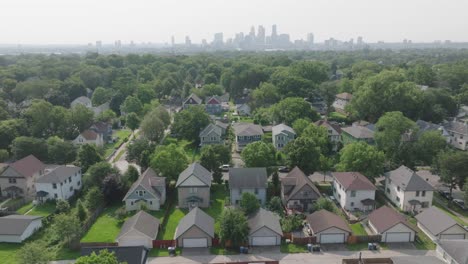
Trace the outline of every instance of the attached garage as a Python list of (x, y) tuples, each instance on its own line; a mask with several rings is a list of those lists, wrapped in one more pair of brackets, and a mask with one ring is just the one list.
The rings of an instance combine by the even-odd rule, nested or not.
[(279, 220), (279, 217), (275, 214), (262, 208), (248, 218), (248, 223), (250, 231), (248, 237), (249, 245), (254, 246), (277, 246), (281, 244), (282, 231)]
[(418, 222), (417, 224), (420, 229), (433, 240), (440, 239), (450, 240), (459, 239), (468, 239), (468, 232), (450, 216), (447, 213), (436, 207), (432, 207), (425, 210), (416, 216)]
[(147, 248), (152, 248), (152, 239), (143, 237), (141, 236), (126, 236), (119, 239), (118, 240), (118, 245), (121, 246), (143, 246)]
[(208, 247), (208, 239), (206, 238), (184, 238), (183, 240), (182, 247), (188, 248), (207, 247)]
[(317, 243), (324, 244), (329, 244), (346, 243), (348, 238), (351, 233), (351, 230), (347, 223), (344, 219), (337, 215), (325, 210), (321, 210), (308, 215), (306, 219), (308, 223), (311, 233), (316, 236)]
[(179, 247), (192, 248), (204, 248), (208, 247), (212, 245), (212, 240), (214, 237), (214, 219), (200, 209), (201, 208), (196, 207), (180, 220), (175, 232), (174, 239)]
[(382, 238), (383, 242), (391, 243), (392, 242), (410, 242), (411, 240), (411, 232), (386, 232), (386, 233), (385, 237)]
[(253, 237), (252, 239), (251, 246), (272, 246), (277, 245), (277, 237), (273, 236), (269, 236), (265, 237)]
[(378, 209), (372, 212), (368, 217), (368, 223), (370, 228), (374, 233), (382, 235), (382, 242), (389, 243), (406, 243), (414, 241), (416, 232), (416, 228), (411, 225), (406, 221), (406, 217), (393, 209), (387, 206), (383, 206)]
[(342, 234), (321, 234), (320, 236), (320, 240), (319, 240), (321, 244), (339, 243), (345, 243), (345, 234), (341, 233)]

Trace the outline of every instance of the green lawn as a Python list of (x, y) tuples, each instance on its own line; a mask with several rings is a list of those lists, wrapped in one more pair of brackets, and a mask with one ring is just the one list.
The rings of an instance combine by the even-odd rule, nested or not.
[(211, 192), (212, 190), (211, 197), (212, 203), (209, 208), (205, 209), (204, 211), (208, 214), (215, 219), (215, 233), (219, 234), (220, 224), (218, 219), (222, 212), (224, 208), (226, 197), (228, 197), (228, 195), (229, 191), (225, 189), (225, 185), (213, 184), (211, 187)]
[(19, 208), (17, 211), (18, 214), (24, 214), (30, 210), (34, 206), (32, 202), (31, 202), (29, 203), (28, 203)]
[(69, 260), (76, 259), (81, 256), (80, 251), (78, 250), (72, 250), (66, 247), (62, 247), (58, 250), (57, 251), (56, 256), (56, 260)]
[(364, 236), (368, 235), (364, 228), (360, 222), (357, 223), (349, 225), (352, 230), (353, 235), (360, 236)]
[(0, 262), (2, 263), (6, 263), (10, 264), (17, 263), (18, 260), (17, 257), (18, 252), (22, 245), (23, 244), (4, 243), (0, 243)]
[(437, 247), (436, 246), (430, 238), (423, 232), (417, 227), (417, 220), (413, 217), (411, 217), (407, 219), (409, 220), (407, 221), (415, 227), (416, 227), (417, 233), (417, 237), (414, 242), (415, 247), (420, 250), (433, 250)]
[(290, 243), (289, 244), (283, 243), (282, 243), (280, 247), (281, 254), (282, 253), (305, 253), (309, 252), (307, 249), (307, 245), (298, 245)]
[(112, 137), (116, 137), (118, 138), (115, 143), (109, 143), (104, 145), (105, 157), (109, 157), (114, 151), (117, 147), (118, 147), (124, 142), (125, 138), (128, 138), (131, 134), (131, 130), (127, 129), (124, 129), (120, 130), (115, 130), (113, 133)]
[(121, 226), (117, 218), (114, 217), (114, 213), (117, 209), (121, 207), (121, 205), (116, 205), (107, 207), (92, 226), (81, 240), (81, 242), (114, 242), (120, 232)]
[(158, 234), (158, 238), (160, 239), (167, 240), (172, 240), (174, 237), (175, 231), (181, 219), (186, 215), (186, 211), (173, 207), (172, 207), (165, 226), (163, 228)]
[(29, 211), (28, 215), (42, 216), (45, 217), (50, 215), (55, 212), (56, 207), (54, 203), (48, 202), (47, 203), (41, 204), (34, 206), (30, 212)]
[(216, 247), (211, 247), (210, 250), (210, 254), (215, 255), (236, 255), (240, 254), (239, 251), (237, 251), (233, 249), (229, 249), (218, 246)]
[(332, 185), (330, 184), (318, 184), (318, 185), (316, 184), (317, 187), (321, 193), (324, 193), (328, 195), (333, 195)]
[[(169, 256), (169, 252), (168, 252), (167, 248), (163, 248), (161, 249), (157, 248), (153, 248), (149, 253), (149, 257), (165, 257)], [(179, 255), (182, 253), (182, 248), (176, 248), (176, 254)]]
[[(368, 243), (358, 243), (356, 244), (346, 244), (347, 249), (351, 251), (359, 251), (368, 250)], [(379, 250), (384, 250), (388, 249), (388, 245), (384, 243), (378, 243), (379, 247)]]
[(194, 145), (194, 143), (184, 139), (179, 139), (168, 136), (169, 137), (166, 137), (163, 143), (164, 145), (175, 144), (182, 149), (183, 149), (190, 162), (198, 161), (200, 158), (200, 152), (199, 147)]

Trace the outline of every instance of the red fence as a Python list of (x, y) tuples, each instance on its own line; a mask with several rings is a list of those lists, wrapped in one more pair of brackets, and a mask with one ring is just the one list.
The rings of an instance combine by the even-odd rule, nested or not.
[(221, 244), (219, 238), (213, 238), (212, 241), (212, 246), (219, 246)]
[(374, 235), (354, 236), (352, 235), (348, 237), (348, 244), (365, 243), (372, 243), (381, 242), (381, 235)]
[(114, 242), (109, 243), (97, 242), (89, 242), (87, 243), (80, 243), (80, 245), (82, 248), (85, 247), (114, 247), (118, 246), (118, 243)]
[(176, 241), (174, 240), (153, 240), (153, 248), (163, 248), (172, 247), (176, 246)]
[(316, 242), (316, 238), (315, 236), (305, 237), (296, 237), (292, 236), (292, 240), (290, 241), (294, 244), (301, 245), (311, 244), (315, 244)]

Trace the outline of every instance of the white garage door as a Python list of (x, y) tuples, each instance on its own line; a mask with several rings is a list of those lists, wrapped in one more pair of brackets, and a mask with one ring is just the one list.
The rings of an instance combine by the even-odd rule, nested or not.
[(441, 238), (439, 239), (463, 239), (461, 240), (465, 239), (465, 235), (463, 234), (441, 234)]
[(338, 243), (344, 243), (345, 241), (345, 235), (343, 234), (321, 234), (320, 237), (320, 242), (321, 244)]
[(386, 242), (408, 242), (410, 241), (411, 233), (409, 232), (393, 232), (395, 233), (389, 232), (391, 233), (386, 233)]
[(275, 245), (277, 244), (276, 237), (274, 236), (270, 236), (268, 237), (253, 237), (252, 240), (252, 246), (268, 246)]
[(123, 238), (119, 239), (118, 244), (120, 246), (144, 246), (147, 248), (152, 248), (152, 243), (150, 240), (143, 238), (130, 237), (128, 238)]
[(202, 247), (208, 247), (208, 242), (206, 238), (192, 238), (188, 239), (183, 239), (183, 247), (189, 248)]

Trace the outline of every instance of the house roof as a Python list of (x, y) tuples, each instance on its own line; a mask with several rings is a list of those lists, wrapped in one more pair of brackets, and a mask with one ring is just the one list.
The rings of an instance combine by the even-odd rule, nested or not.
[(157, 236), (160, 224), (160, 221), (156, 218), (149, 214), (144, 211), (140, 211), (125, 221), (117, 238), (117, 240), (129, 232), (135, 230), (141, 233), (154, 240)]
[(306, 185), (310, 186), (315, 193), (316, 194), (316, 198), (320, 196), (320, 192), (316, 186), (312, 182), (303, 172), (301, 169), (296, 166), (293, 170), (292, 170), (283, 178), (281, 180), (282, 185), (293, 185), (294, 187), (286, 195), (289, 197), (287, 198), (292, 197), (298, 192)]
[(40, 219), (43, 218), (39, 216), (21, 215), (10, 215), (6, 216), (0, 217), (0, 235), (21, 235), (34, 220)]
[(306, 217), (308, 223), (314, 234), (321, 232), (330, 228), (335, 227), (347, 232), (351, 232), (350, 228), (344, 219), (339, 216), (324, 209), (322, 209), (311, 214)]
[(418, 120), (417, 119), (416, 124), (419, 128), (419, 131), (417, 132), (421, 133), (429, 131), (439, 131), (444, 129), (444, 127), (442, 125), (424, 121), (425, 120)]
[(165, 186), (165, 177), (159, 177), (156, 172), (152, 169), (148, 168), (133, 184), (123, 199), (125, 201), (128, 197), (130, 195), (134, 192), (137, 187), (142, 186), (147, 191), (156, 197), (160, 198), (161, 194), (156, 190), (152, 187), (161, 187)]
[(385, 176), (389, 178), (394, 184), (398, 186), (405, 191), (432, 191), (435, 189), (431, 185), (416, 173), (414, 171), (403, 165), (395, 170), (385, 173)]
[(96, 140), (98, 136), (98, 132), (97, 134), (95, 131), (88, 129), (86, 130), (84, 130), (80, 135), (87, 140)]
[(186, 103), (191, 97), (197, 104), (201, 104), (202, 103), (202, 99), (199, 98), (196, 94), (192, 93), (185, 101), (184, 103)]
[(460, 264), (464, 264), (468, 263), (468, 240), (440, 240), (439, 239), (438, 244), (450, 257), (458, 263)]
[(147, 262), (148, 250), (143, 246), (130, 246), (126, 247), (120, 246), (115, 247), (81, 247), (81, 256), (86, 256), (91, 255), (93, 252), (98, 255), (101, 250), (107, 250), (114, 253), (119, 263), (136, 264), (143, 264)]
[(250, 233), (248, 234), (252, 234), (258, 230), (263, 227), (266, 227), (278, 234), (282, 236), (283, 234), (281, 227), (280, 222), (279, 216), (274, 213), (270, 211), (268, 211), (262, 208), (261, 207), (258, 211), (249, 216), (248, 221), (248, 225), (250, 229)]
[(13, 163), (9, 164), (9, 167), (13, 168), (15, 171), (22, 175), (26, 177), (31, 177), (37, 172), (43, 170), (46, 166), (38, 159), (34, 156), (33, 155), (29, 155)]
[(216, 132), (215, 133), (220, 136), (222, 135), (222, 129), (221, 127), (211, 123), (203, 129), (200, 133), (199, 136), (202, 137), (207, 135), (212, 132)]
[(327, 120), (320, 120), (314, 123), (318, 126), (330, 127), (333, 128), (336, 132), (340, 134), (341, 132), (341, 128), (338, 124), (334, 122), (330, 122)]
[(201, 209), (197, 207), (192, 210), (180, 220), (175, 232), (174, 239), (176, 239), (186, 232), (189, 229), (193, 226), (196, 226), (207, 234), (211, 237), (214, 237), (214, 219), (210, 216), (201, 210)]
[(181, 184), (192, 175), (196, 177), (201, 181), (207, 186), (211, 186), (212, 177), (212, 173), (205, 168), (200, 164), (196, 162), (195, 162), (191, 164), (182, 172), (180, 174), (177, 181), (176, 186), (177, 187)]
[(267, 173), (266, 168), (230, 168), (229, 173), (229, 189), (236, 188), (267, 188)]
[(57, 167), (56, 167), (49, 171), (46, 170), (46, 173), (41, 177), (36, 180), (37, 183), (59, 183), (64, 181), (68, 178), (75, 175), (77, 173), (81, 170), (81, 168), (76, 166), (70, 165), (61, 165)]
[(351, 100), (352, 98), (352, 94), (345, 92), (344, 93), (336, 94), (336, 98), (342, 99), (345, 100)]
[(370, 215), (369, 213), (368, 219), (377, 230), (379, 233), (383, 233), (392, 227), (400, 223), (405, 225), (411, 229), (415, 230), (415, 228), (410, 225), (406, 220), (405, 216), (404, 216), (393, 209), (387, 206), (383, 206), (373, 211)]
[(255, 124), (249, 123), (235, 123), (233, 126), (235, 134), (238, 136), (250, 136), (263, 135), (263, 130), (261, 126)]
[(376, 190), (376, 188), (373, 183), (369, 181), (367, 177), (358, 172), (333, 172), (332, 175), (335, 179), (337, 181), (341, 184), (346, 191), (349, 190)]
[(363, 126), (348, 126), (350, 127), (346, 127), (342, 128), (342, 132), (343, 131), (355, 138), (364, 139), (373, 138), (374, 136), (374, 132), (368, 128)]
[(219, 97), (217, 96), (212, 96), (208, 98), (207, 98), (205, 102), (207, 104), (221, 104), (221, 101)]
[(275, 135), (282, 133), (284, 131), (286, 131), (292, 133), (292, 134), (296, 134), (294, 130), (291, 127), (284, 124), (278, 124), (280, 125), (273, 126), (272, 129), (272, 134)]
[(71, 105), (73, 105), (77, 103), (84, 104), (91, 104), (91, 99), (85, 96), (81, 96), (75, 99), (71, 102)]
[(426, 209), (414, 217), (417, 219), (418, 223), (422, 225), (433, 234), (437, 235), (451, 227), (458, 224), (454, 219), (438, 208), (434, 206)]
[(216, 120), (215, 123), (215, 125), (225, 130), (227, 129), (229, 125), (228, 123), (224, 123), (220, 121)]
[(454, 121), (451, 121), (444, 123), (444, 127), (449, 131), (452, 131), (459, 134), (468, 135), (468, 125), (462, 122)]
[(107, 133), (108, 131), (109, 126), (111, 126), (111, 125), (105, 122), (97, 122), (95, 123), (90, 127), (96, 129), (97, 132), (100, 133)]

